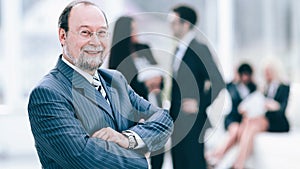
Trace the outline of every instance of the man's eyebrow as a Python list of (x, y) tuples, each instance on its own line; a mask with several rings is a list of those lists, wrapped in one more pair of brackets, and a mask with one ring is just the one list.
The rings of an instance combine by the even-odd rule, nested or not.
[[(92, 26), (86, 25), (82, 25), (78, 28), (90, 28)], [(108, 29), (108, 27), (106, 26), (102, 26), (99, 28), (104, 29)]]

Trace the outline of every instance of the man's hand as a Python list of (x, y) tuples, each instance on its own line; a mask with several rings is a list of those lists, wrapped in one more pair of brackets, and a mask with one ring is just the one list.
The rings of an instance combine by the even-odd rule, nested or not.
[(121, 133), (120, 133), (109, 127), (105, 128), (103, 128), (95, 132), (92, 136), (93, 137), (99, 138), (108, 141), (113, 142), (117, 144), (121, 147), (124, 148), (128, 148), (129, 146), (129, 141), (127, 137), (126, 137)]
[(158, 77), (154, 77), (145, 81), (145, 84), (148, 89), (149, 92), (153, 92), (158, 93), (160, 90), (161, 85), (162, 81), (162, 77), (160, 76), (156, 76)]
[(183, 99), (182, 102), (182, 109), (185, 113), (190, 114), (197, 114), (199, 110), (198, 109), (199, 106), (197, 100), (195, 99), (189, 98), (185, 98), (187, 99)]

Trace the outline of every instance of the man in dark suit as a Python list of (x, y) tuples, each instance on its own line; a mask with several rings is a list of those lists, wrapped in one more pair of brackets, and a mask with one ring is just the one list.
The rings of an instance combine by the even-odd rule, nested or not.
[[(207, 120), (206, 109), (217, 96), (220, 91), (225, 85), (221, 75), (215, 63), (207, 46), (204, 44), (197, 41), (195, 37), (194, 26), (196, 24), (197, 18), (196, 12), (191, 7), (182, 5), (174, 8), (171, 14), (171, 27), (175, 37), (180, 40), (175, 53), (173, 65), (173, 75), (171, 103), (170, 113), (174, 121), (174, 131), (172, 137), (172, 153), (173, 165), (175, 169), (193, 169), (206, 169), (206, 162), (204, 158), (204, 148), (203, 135), (206, 128), (210, 124)], [(210, 82), (210, 89), (205, 90), (206, 82)]]
[(108, 26), (105, 14), (93, 3), (86, 1), (74, 1), (65, 8), (59, 19), (59, 39), (63, 49), (63, 53), (59, 58), (56, 67), (47, 74), (37, 86), (31, 91), (28, 107), (29, 118), (39, 158), (43, 168), (119, 168), (149, 168), (144, 155), (146, 151), (155, 151), (163, 147), (173, 130), (172, 120), (167, 111), (154, 106), (136, 94), (129, 86), (122, 74), (113, 70), (98, 69), (103, 62), (105, 50), (107, 46)]

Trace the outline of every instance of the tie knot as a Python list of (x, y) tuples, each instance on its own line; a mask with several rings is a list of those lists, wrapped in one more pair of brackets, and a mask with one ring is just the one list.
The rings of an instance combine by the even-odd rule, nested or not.
[(95, 74), (93, 77), (94, 80), (100, 81), (99, 76), (98, 78)]
[(101, 87), (102, 85), (98, 76), (93, 76), (92, 86), (93, 84), (94, 86), (101, 94), (105, 99), (106, 100), (108, 104), (110, 104), (109, 101), (108, 97), (103, 87)]
[(101, 85), (101, 84), (100, 80), (97, 76), (93, 76), (93, 79), (92, 84), (96, 87), (102, 86)]

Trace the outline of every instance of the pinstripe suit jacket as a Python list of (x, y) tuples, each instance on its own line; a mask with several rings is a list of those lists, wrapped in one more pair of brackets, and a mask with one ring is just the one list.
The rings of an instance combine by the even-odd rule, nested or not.
[[(171, 118), (166, 111), (153, 106), (148, 102), (140, 97), (131, 89), (122, 75), (118, 71), (98, 69), (98, 72), (103, 85), (108, 95), (111, 105), (108, 104), (102, 96), (85, 78), (75, 71), (62, 61), (60, 56), (56, 67), (47, 75), (42, 80), (33, 90), (30, 95), (28, 109), (30, 123), (40, 161), (44, 168), (113, 168), (147, 168), (147, 162), (144, 156), (133, 150), (129, 150), (121, 148), (117, 144), (96, 138), (91, 138), (90, 135), (101, 128), (110, 127), (119, 132), (130, 129), (135, 132), (142, 138), (146, 145), (147, 151), (154, 151), (163, 147), (170, 135), (173, 129), (173, 124)], [(141, 118), (147, 119), (144, 123), (136, 123)]]

